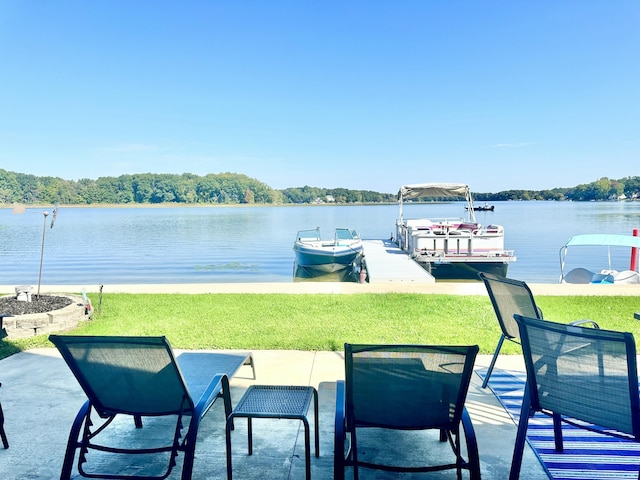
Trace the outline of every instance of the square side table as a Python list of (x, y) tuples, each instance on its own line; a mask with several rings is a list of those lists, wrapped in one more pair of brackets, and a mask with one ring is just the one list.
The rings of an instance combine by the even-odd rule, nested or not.
[(227, 474), (228, 480), (232, 479), (231, 431), (235, 417), (248, 418), (248, 455), (252, 454), (253, 447), (252, 436), (252, 418), (296, 419), (303, 421), (305, 432), (305, 457), (306, 479), (311, 480), (310, 453), (310, 439), (309, 426), (307, 415), (312, 399), (314, 403), (315, 456), (319, 457), (318, 404), (318, 395), (316, 389), (310, 386), (276, 386), (252, 385), (247, 390), (227, 419), (226, 428)]

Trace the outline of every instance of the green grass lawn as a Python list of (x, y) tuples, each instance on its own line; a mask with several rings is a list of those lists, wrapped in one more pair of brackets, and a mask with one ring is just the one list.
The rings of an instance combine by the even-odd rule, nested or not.
[[(476, 296), (390, 293), (386, 294), (168, 294), (105, 294), (99, 306), (97, 295), (89, 295), (96, 310), (95, 317), (70, 333), (85, 335), (165, 335), (175, 349), (233, 349), (256, 350), (282, 349), (305, 350), (342, 350), (344, 343), (479, 344), (481, 354), (493, 353), (500, 333), (488, 296)], [(640, 307), (637, 297), (551, 296), (537, 296), (536, 300), (546, 319), (566, 323), (579, 319), (597, 320), (601, 328), (629, 331), (640, 335), (640, 322), (634, 320), (633, 315)], [(50, 345), (45, 334), (31, 339), (0, 342), (0, 358), (25, 349)], [(519, 347), (507, 341), (502, 353), (519, 353)]]

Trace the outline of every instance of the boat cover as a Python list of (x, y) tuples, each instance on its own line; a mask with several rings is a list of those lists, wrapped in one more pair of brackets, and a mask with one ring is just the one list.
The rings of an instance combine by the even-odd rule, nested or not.
[(566, 243), (564, 247), (579, 245), (584, 246), (594, 245), (595, 246), (609, 246), (632, 247), (640, 248), (640, 237), (628, 235), (608, 234), (583, 234), (571, 237)]
[(420, 184), (405, 185), (400, 188), (398, 195), (398, 199), (411, 199), (430, 196), (441, 197), (454, 197), (461, 196), (469, 199), (469, 185), (458, 183), (424, 183)]

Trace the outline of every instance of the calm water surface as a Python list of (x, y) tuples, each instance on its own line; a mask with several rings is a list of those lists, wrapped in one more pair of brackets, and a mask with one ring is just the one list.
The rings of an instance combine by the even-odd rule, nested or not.
[[(371, 206), (197, 207), (111, 208), (61, 208), (53, 228), (49, 228), (51, 216), (47, 219), (42, 284), (203, 283), (244, 282), (292, 282), (294, 267), (293, 241), (298, 230), (320, 227), (324, 237), (329, 237), (337, 226), (356, 228), (364, 239), (388, 238), (393, 234), (398, 205)], [(589, 203), (565, 202), (495, 202), (495, 212), (477, 212), (477, 219), (485, 224), (498, 223), (506, 227), (505, 247), (516, 251), (517, 261), (510, 266), (509, 276), (533, 283), (557, 283), (559, 276), (559, 249), (571, 236), (582, 233), (609, 233), (630, 234), (634, 228), (640, 228), (640, 202), (611, 202)], [(37, 285), (43, 230), (43, 210), (32, 209), (21, 215), (13, 214), (11, 209), (0, 209), (0, 285)], [(405, 217), (460, 217), (464, 215), (464, 203), (405, 205)], [(573, 254), (571, 258), (579, 265), (596, 270), (607, 266), (607, 252), (591, 250)], [(629, 268), (629, 249), (612, 251), (612, 261), (618, 269)]]

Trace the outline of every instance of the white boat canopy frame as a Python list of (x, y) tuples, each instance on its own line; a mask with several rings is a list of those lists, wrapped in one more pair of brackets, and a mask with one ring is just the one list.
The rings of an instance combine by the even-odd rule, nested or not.
[(632, 247), (640, 248), (640, 237), (638, 236), (611, 234), (582, 234), (571, 237), (561, 249), (565, 249), (570, 246), (574, 246), (578, 245), (583, 246), (587, 246), (591, 245), (596, 246), (609, 246)]
[(403, 204), (404, 200), (426, 197), (443, 197), (447, 198), (454, 197), (464, 197), (468, 205), (469, 220), (474, 223), (476, 222), (473, 206), (473, 202), (469, 186), (462, 183), (424, 183), (420, 184), (403, 185), (398, 192), (398, 199), (400, 204), (399, 219), (402, 220), (403, 216)]

